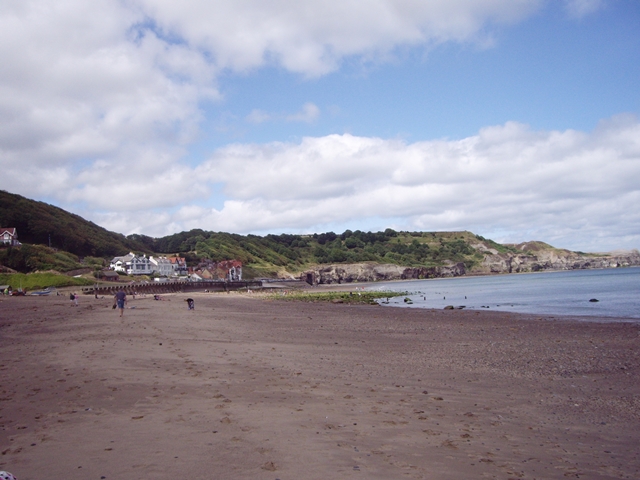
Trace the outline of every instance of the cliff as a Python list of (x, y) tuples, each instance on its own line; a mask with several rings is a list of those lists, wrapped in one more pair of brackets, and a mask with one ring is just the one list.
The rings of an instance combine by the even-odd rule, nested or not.
[(326, 284), (436, 278), (470, 275), (482, 275), (584, 269), (616, 268), (634, 266), (640, 266), (640, 252), (634, 250), (627, 252), (615, 252), (607, 254), (585, 254), (554, 248), (541, 242), (529, 242), (512, 246), (512, 252), (499, 252), (481, 242), (470, 246), (483, 254), (483, 260), (469, 269), (462, 262), (454, 263), (449, 261), (447, 265), (432, 267), (405, 267), (397, 265), (368, 263), (320, 265), (304, 272), (299, 279), (312, 285)]
[(460, 276), (465, 275), (466, 271), (463, 263), (458, 263), (435, 267), (406, 267), (390, 264), (357, 263), (359, 264), (321, 265), (302, 273), (301, 279), (312, 285), (323, 284), (366, 282), (389, 280), (421, 279)]
[(540, 272), (538, 271), (614, 268), (634, 266), (640, 266), (640, 252), (634, 250), (627, 252), (616, 252), (605, 254), (584, 254), (567, 250), (557, 249), (541, 242), (528, 242), (513, 246), (523, 253), (501, 253), (493, 249), (483, 249), (483, 261), (472, 270), (473, 274), (515, 273)]

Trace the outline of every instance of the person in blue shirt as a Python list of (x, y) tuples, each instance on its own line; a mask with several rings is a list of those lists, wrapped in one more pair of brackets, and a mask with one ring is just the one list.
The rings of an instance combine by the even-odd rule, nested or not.
[(120, 317), (124, 316), (123, 315), (125, 304), (127, 302), (126, 295), (125, 291), (121, 289), (115, 294), (114, 299), (117, 307), (120, 311)]

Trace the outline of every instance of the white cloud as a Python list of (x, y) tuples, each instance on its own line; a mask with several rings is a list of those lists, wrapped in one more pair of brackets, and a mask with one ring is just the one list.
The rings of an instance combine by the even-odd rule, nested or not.
[(522, 19), (540, 6), (542, 0), (432, 0), (428, 2), (411, 0), (378, 0), (374, 2), (363, 2), (356, 0), (311, 0), (303, 2), (295, 0), (280, 0), (276, 2), (266, 2), (258, 0), (243, 0), (231, 2), (223, 0), (192, 0), (178, 3), (168, 0), (137, 0), (136, 4), (156, 22), (162, 31), (179, 37), (195, 48), (208, 52), (214, 58), (217, 67), (235, 70), (252, 69), (270, 63), (277, 63), (289, 70), (307, 75), (320, 75), (336, 69), (343, 57), (359, 55), (372, 58), (392, 51), (399, 46), (429, 45), (449, 41), (474, 41), (482, 38), (482, 31), (487, 23), (511, 23)]
[(194, 137), (200, 117), (198, 101), (218, 95), (213, 86), (214, 70), (201, 56), (184, 47), (163, 42), (147, 29), (138, 27), (146, 17), (123, 7), (123, 3), (103, 0), (88, 2), (73, 0), (54, 2), (23, 0), (4, 2), (0, 14), (0, 57), (4, 58), (0, 76), (0, 160), (6, 185), (21, 181), (25, 164), (34, 169), (58, 166), (72, 174), (74, 162), (108, 158), (115, 162), (143, 146), (163, 151), (169, 145), (187, 144)]
[[(241, 232), (290, 230), (307, 231), (328, 223), (353, 228), (353, 223), (392, 220), (408, 229), (469, 229), (483, 233), (531, 232), (532, 238), (555, 239), (577, 245), (586, 238), (598, 245), (610, 245), (617, 236), (630, 243), (638, 241), (637, 187), (640, 131), (637, 120), (621, 117), (603, 123), (593, 132), (535, 132), (516, 122), (485, 128), (475, 136), (456, 141), (440, 140), (408, 144), (399, 140), (337, 135), (304, 139), (298, 143), (238, 144), (219, 149), (207, 161), (192, 167), (184, 160), (203, 119), (202, 102), (221, 98), (216, 82), (221, 72), (247, 72), (269, 64), (310, 77), (335, 71), (347, 58), (378, 63), (407, 47), (430, 48), (444, 42), (489, 42), (494, 24), (518, 22), (542, 6), (544, 0), (382, 0), (237, 1), (219, 0), (94, 0), (4, 0), (0, 6), (0, 188), (35, 198), (55, 198), (61, 206), (83, 204), (87, 216), (117, 231), (161, 235), (192, 227)], [(272, 120), (312, 122), (321, 114), (316, 104), (306, 103), (298, 113), (251, 112), (245, 120), (256, 123)], [(568, 10), (579, 17), (600, 8), (602, 1), (568, 1)], [(227, 201), (217, 210), (207, 201), (214, 184), (222, 184)]]
[(197, 205), (186, 205), (169, 217), (147, 218), (134, 213), (124, 215), (130, 218), (128, 234), (136, 227), (147, 233), (164, 236), (168, 224), (175, 230), (195, 228), (244, 233), (320, 231), (324, 224), (354, 229), (377, 222), (380, 229), (392, 226), (409, 230), (467, 230), (504, 241), (544, 240), (557, 246), (588, 251), (638, 247), (640, 240), (640, 217), (635, 206), (640, 199), (640, 124), (634, 117), (622, 115), (602, 122), (593, 132), (563, 131), (533, 131), (525, 125), (512, 122), (482, 129), (477, 135), (459, 140), (436, 140), (408, 144), (403, 141), (340, 135), (304, 139), (298, 143), (231, 145), (217, 151), (213, 157), (186, 176), (199, 179), (202, 184), (223, 184), (227, 199), (220, 209), (204, 206), (202, 197)]
[[(0, 4), (0, 158), (0, 188), (20, 187), (23, 194), (57, 196), (75, 188), (75, 172), (98, 161), (112, 165), (113, 171), (141, 162), (137, 155), (162, 157), (164, 166), (180, 160), (183, 148), (195, 139), (203, 116), (202, 101), (220, 98), (215, 81), (222, 70), (245, 71), (271, 63), (308, 76), (319, 75), (335, 69), (345, 57), (375, 58), (403, 46), (428, 46), (445, 41), (478, 41), (489, 23), (514, 22), (536, 10), (541, 0), (436, 0), (429, 2), (406, 0), (382, 0), (366, 3), (353, 0), (293, 1), (264, 2), (257, 0), (189, 0), (178, 3), (166, 0), (97, 0), (90, 2), (78, 0), (6, 0)], [(280, 114), (274, 118), (312, 123), (319, 115), (318, 106), (308, 102), (298, 114)], [(56, 182), (36, 182), (42, 169), (56, 168)], [(264, 122), (274, 115), (256, 110), (247, 117), (248, 122)], [(132, 190), (129, 194), (140, 201), (143, 190)], [(24, 173), (33, 171), (31, 179)]]

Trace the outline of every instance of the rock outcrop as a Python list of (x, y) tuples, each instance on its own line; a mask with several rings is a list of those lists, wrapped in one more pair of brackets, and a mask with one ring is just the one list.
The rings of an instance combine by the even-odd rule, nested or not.
[(550, 249), (528, 250), (522, 254), (484, 252), (484, 258), (480, 265), (474, 268), (472, 273), (477, 274), (512, 273), (538, 272), (548, 270), (565, 270), (588, 269), (615, 268), (640, 265), (640, 253), (636, 250), (624, 253), (601, 255), (581, 254), (574, 252), (549, 248)]
[(343, 264), (321, 265), (305, 272), (301, 276), (301, 280), (313, 285), (326, 284), (381, 281), (415, 279), (420, 279), (461, 276), (466, 274), (464, 263), (458, 263), (436, 267), (406, 267), (390, 264), (357, 263), (359, 264)]
[(502, 253), (482, 245), (471, 245), (483, 254), (484, 259), (470, 270), (466, 268), (464, 263), (449, 263), (443, 266), (433, 267), (408, 267), (392, 264), (382, 264), (368, 263), (320, 265), (303, 273), (299, 279), (312, 285), (323, 284), (341, 284), (345, 283), (452, 277), (468, 275), (481, 275), (511, 273), (518, 273), (563, 270), (616, 268), (634, 266), (640, 266), (640, 253), (636, 250), (599, 255), (578, 253), (554, 248), (540, 242), (530, 242), (514, 246), (524, 253)]

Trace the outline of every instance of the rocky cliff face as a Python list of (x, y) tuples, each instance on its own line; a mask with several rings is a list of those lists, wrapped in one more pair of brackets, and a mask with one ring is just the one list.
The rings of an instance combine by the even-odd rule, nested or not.
[(640, 253), (636, 250), (629, 252), (600, 255), (589, 255), (563, 250), (522, 244), (516, 247), (522, 250), (523, 254), (509, 253), (500, 253), (494, 249), (477, 246), (473, 247), (483, 252), (484, 260), (470, 271), (466, 269), (464, 263), (453, 263), (438, 267), (407, 267), (391, 264), (344, 264), (322, 265), (301, 274), (301, 280), (313, 285), (415, 279), (422, 279), (461, 276), (471, 274), (491, 274), (537, 272), (548, 270), (567, 270), (601, 268), (615, 268), (633, 266), (640, 266)]
[(529, 251), (522, 254), (506, 254), (485, 252), (484, 259), (480, 265), (472, 270), (474, 274), (513, 273), (538, 272), (548, 270), (566, 270), (625, 267), (640, 265), (640, 253), (636, 251), (625, 253), (596, 256), (590, 255), (584, 255), (573, 252), (562, 250), (549, 249), (536, 252)]
[(419, 279), (460, 276), (466, 273), (464, 264), (460, 263), (437, 267), (406, 267), (390, 264), (360, 264), (323, 265), (302, 274), (301, 279), (312, 285), (323, 284), (382, 281), (412, 279)]

